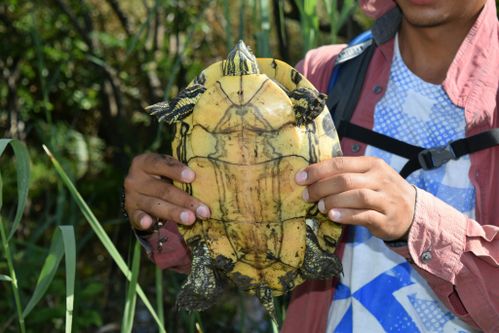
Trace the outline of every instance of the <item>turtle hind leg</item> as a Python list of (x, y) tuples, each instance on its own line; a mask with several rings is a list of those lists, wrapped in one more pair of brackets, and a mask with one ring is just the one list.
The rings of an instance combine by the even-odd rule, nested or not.
[(185, 118), (191, 114), (197, 102), (201, 96), (206, 91), (206, 87), (201, 84), (194, 84), (184, 89), (170, 102), (160, 102), (146, 107), (146, 111), (150, 114), (157, 117), (159, 122), (165, 121), (166, 123), (170, 125)]
[(342, 271), (342, 265), (338, 256), (334, 254), (322, 250), (319, 245), (317, 238), (311, 227), (307, 225), (306, 240), (306, 249), (303, 264), (299, 271), (304, 279), (327, 279), (339, 275)]
[(315, 90), (303, 87), (301, 87), (291, 91), (289, 94), (289, 98), (290, 98), (293, 105), (293, 109), (295, 114), (296, 122), (297, 126), (305, 125), (311, 122), (321, 113), (324, 108), (326, 101), (327, 95), (320, 93)]
[(192, 247), (193, 260), (191, 266), (191, 272), (186, 281), (182, 286), (176, 300), (176, 305), (178, 309), (185, 309), (191, 311), (201, 311), (207, 309), (216, 302), (223, 291), (223, 286), (222, 279), (213, 268), (208, 248), (205, 242), (199, 239)]

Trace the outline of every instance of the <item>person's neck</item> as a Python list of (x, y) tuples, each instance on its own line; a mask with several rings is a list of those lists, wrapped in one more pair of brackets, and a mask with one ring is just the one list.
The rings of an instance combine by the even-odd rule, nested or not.
[(413, 26), (403, 18), (398, 36), (400, 52), (405, 63), (411, 71), (426, 82), (437, 84), (441, 84), (445, 79), (449, 68), (460, 46), (477, 18), (478, 15), (465, 21), (433, 27), (419, 27)]

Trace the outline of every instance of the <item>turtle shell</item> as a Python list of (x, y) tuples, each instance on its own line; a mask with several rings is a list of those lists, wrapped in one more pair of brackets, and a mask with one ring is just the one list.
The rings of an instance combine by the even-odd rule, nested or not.
[[(320, 251), (333, 255), (342, 228), (321, 214), (315, 204), (305, 202), (302, 198), (304, 187), (296, 185), (294, 178), (298, 171), (310, 164), (341, 155), (339, 140), (327, 107), (311, 122), (298, 127), (289, 92), (302, 87), (317, 91), (310, 82), (288, 64), (277, 59), (257, 59), (259, 74), (223, 76), (223, 61), (218, 62), (205, 69), (190, 85), (202, 84), (206, 89), (195, 105), (192, 113), (175, 124), (175, 135), (172, 145), (173, 155), (192, 169), (196, 174), (196, 179), (191, 184), (175, 183), (177, 187), (181, 188), (208, 205), (211, 211), (211, 219), (199, 220), (190, 226), (179, 225), (179, 230), (190, 247), (202, 240), (205, 245), (211, 261), (204, 265), (214, 268), (216, 278), (227, 278), (244, 291), (258, 296), (262, 285), (275, 296), (288, 292), (310, 276), (301, 272), (305, 260), (313, 262), (313, 254), (307, 260), (307, 229), (312, 230)], [(194, 263), (198, 252), (193, 250)]]

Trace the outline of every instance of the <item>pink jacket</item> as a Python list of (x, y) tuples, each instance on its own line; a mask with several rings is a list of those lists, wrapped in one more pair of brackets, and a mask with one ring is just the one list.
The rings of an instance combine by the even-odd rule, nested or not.
[[(450, 206), (419, 188), (414, 223), (409, 234), (408, 247), (392, 248), (414, 265), (447, 307), (463, 320), (487, 332), (499, 332), (499, 146), (472, 154), (469, 177), (476, 189), (476, 221), (468, 218)], [(498, 24), (494, 0), (489, 0), (459, 50), (449, 70), (443, 85), (452, 102), (465, 109), (466, 135), (469, 136), (491, 128), (499, 127), (498, 98), (499, 56)], [(296, 289), (287, 313), (283, 331), (287, 333), (310, 332), (324, 332), (329, 308), (334, 290), (333, 281), (309, 281)], [(351, 122), (372, 129), (374, 106), (382, 97), (387, 86), (393, 52), (393, 39), (377, 47), (371, 62), (361, 96)], [(299, 64), (299, 69), (318, 89), (325, 92), (336, 56), (343, 46), (333, 45), (319, 48), (308, 52), (303, 62)], [(345, 155), (356, 156), (364, 155), (366, 145), (350, 139), (342, 139), (342, 148)], [(393, 2), (385, 0), (370, 0), (363, 3), (364, 9), (370, 9), (373, 16), (380, 16), (375, 8), (385, 11), (393, 6)], [(420, 259), (424, 251), (431, 251), (432, 259), (425, 263)]]
[[(408, 247), (393, 248), (415, 266), (445, 305), (463, 320), (488, 332), (499, 332), (499, 146), (472, 154), (469, 177), (476, 189), (476, 221), (468, 218), (450, 206), (422, 190), (418, 190), (414, 223), (409, 234)], [(489, 0), (459, 50), (449, 70), (443, 85), (446, 92), (454, 103), (465, 109), (467, 136), (492, 128), (499, 127), (498, 102), (499, 56), (498, 24), (494, 0)], [(327, 317), (334, 290), (334, 282), (330, 280), (305, 282), (294, 291), (283, 328), (284, 333), (325, 333)], [(367, 128), (372, 128), (374, 106), (382, 97), (388, 81), (393, 51), (393, 38), (378, 47), (373, 56), (352, 122)], [(149, 239), (149, 255), (159, 267), (187, 272), (190, 265), (189, 256), (184, 244), (174, 225), (168, 224)], [(332, 44), (308, 52), (299, 69), (319, 90), (326, 92), (335, 57), (344, 46)], [(365, 0), (360, 2), (364, 10), (377, 18), (395, 5), (391, 0)], [(362, 156), (365, 151), (365, 144), (345, 138), (342, 142), (343, 153), (352, 156)], [(431, 251), (432, 259), (426, 263), (419, 258), (424, 251)], [(354, 144), (362, 146), (362, 150), (352, 149)], [(158, 239), (165, 239), (169, 240), (159, 246)], [(342, 255), (341, 243), (338, 252)]]

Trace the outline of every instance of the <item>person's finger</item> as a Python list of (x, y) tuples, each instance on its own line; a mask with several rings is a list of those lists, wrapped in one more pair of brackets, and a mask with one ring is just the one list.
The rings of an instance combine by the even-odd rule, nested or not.
[(362, 157), (343, 157), (336, 157), (310, 165), (299, 171), (295, 176), (295, 181), (300, 185), (309, 185), (321, 179), (327, 178), (338, 174), (347, 173), (363, 173), (368, 171), (373, 167), (374, 163), (378, 163), (376, 158), (362, 156)]
[(372, 231), (377, 229), (383, 223), (384, 215), (378, 211), (367, 209), (361, 209), (339, 208), (335, 208), (328, 211), (327, 215), (329, 219), (336, 222), (341, 224), (358, 225), (364, 226), (368, 228)]
[(202, 219), (206, 219), (210, 217), (210, 211), (207, 205), (166, 181), (159, 179), (152, 179), (143, 182), (141, 187), (138, 193), (151, 197), (154, 197), (173, 204), (179, 206), (187, 208), (195, 212), (198, 217)]
[(145, 212), (141, 210), (138, 209), (133, 211), (132, 215), (129, 215), (130, 219), (130, 221), (135, 229), (142, 230), (146, 230), (151, 228), (155, 222), (155, 219)]
[(135, 202), (137, 206), (135, 209), (141, 210), (156, 218), (163, 220), (168, 220), (173, 221), (177, 223), (186, 225), (190, 225), (195, 222), (196, 218), (194, 212), (189, 209), (171, 203), (157, 198), (138, 194), (136, 198)]
[(306, 201), (313, 202), (330, 195), (332, 195), (356, 189), (370, 189), (377, 190), (378, 186), (376, 180), (364, 173), (342, 173), (313, 183), (305, 188), (303, 196)]
[(383, 196), (381, 193), (367, 189), (356, 189), (336, 194), (327, 196), (319, 200), (318, 205), (319, 211), (325, 213), (334, 208), (340, 209), (345, 208), (369, 210), (375, 210), (384, 214), (384, 209), (385, 201)]
[(152, 153), (148, 153), (137, 156), (133, 159), (131, 168), (135, 171), (134, 169), (138, 169), (148, 174), (161, 176), (170, 179), (181, 182), (188, 183), (192, 182), (195, 178), (195, 173), (190, 168), (174, 158), (168, 155), (163, 155)]

